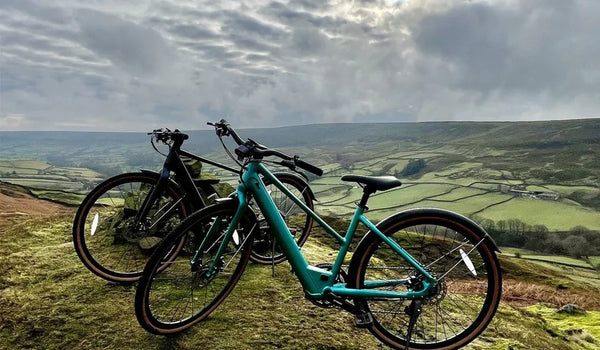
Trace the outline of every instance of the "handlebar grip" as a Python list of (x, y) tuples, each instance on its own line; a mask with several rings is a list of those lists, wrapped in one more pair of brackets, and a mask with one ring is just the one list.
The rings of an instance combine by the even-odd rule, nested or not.
[(318, 176), (322, 176), (323, 174), (323, 170), (315, 166), (298, 159), (294, 161), (296, 165), (297, 166), (301, 168)]
[(244, 144), (244, 142), (235, 131), (229, 124), (226, 125), (227, 129), (232, 138), (233, 138), (238, 145), (240, 145)]

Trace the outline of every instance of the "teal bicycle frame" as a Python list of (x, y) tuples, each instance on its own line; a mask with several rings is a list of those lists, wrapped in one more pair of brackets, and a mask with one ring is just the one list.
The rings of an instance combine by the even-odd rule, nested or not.
[[(324, 298), (328, 293), (338, 296), (375, 298), (393, 298), (414, 299), (423, 297), (428, 295), (437, 282), (413, 257), (395, 242), (387, 237), (372, 223), (363, 215), (365, 209), (360, 206), (357, 207), (346, 233), (343, 237), (293, 194), (259, 161), (251, 161), (242, 175), (242, 180), (232, 196), (237, 196), (239, 202), (237, 211), (230, 223), (223, 240), (209, 268), (207, 275), (214, 273), (218, 269), (217, 264), (227, 245), (232, 238), (236, 229), (248, 206), (250, 194), (254, 198), (267, 221), (281, 248), (302, 285), (307, 298), (314, 299)], [(409, 278), (386, 280), (365, 281), (364, 289), (349, 288), (343, 283), (334, 283), (336, 279), (355, 233), (359, 222), (376, 234), (398, 254), (423, 275), (422, 289), (403, 292), (398, 292), (387, 290), (375, 290), (375, 288), (390, 287), (409, 284)], [(260, 175), (266, 178), (316, 221), (325, 231), (340, 243), (340, 248), (331, 270), (327, 270), (314, 266), (309, 265), (300, 250), (280, 213), (265, 187)], [(220, 220), (216, 220), (198, 249), (198, 252), (202, 251), (214, 232), (218, 231)], [(197, 259), (195, 256), (190, 263), (194, 264)]]

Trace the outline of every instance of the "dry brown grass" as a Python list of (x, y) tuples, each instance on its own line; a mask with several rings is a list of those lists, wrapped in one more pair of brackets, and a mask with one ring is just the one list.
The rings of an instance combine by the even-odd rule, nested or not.
[(593, 310), (600, 311), (600, 292), (596, 289), (585, 290), (579, 289), (560, 289), (545, 285), (510, 279), (503, 281), (502, 301), (513, 303), (520, 305), (531, 305), (539, 303), (548, 303), (559, 307), (568, 304), (575, 304), (587, 310)]
[[(551, 304), (558, 307), (569, 304), (575, 304), (587, 310), (595, 310), (600, 311), (600, 293), (597, 289), (591, 288), (589, 290), (569, 288), (561, 289), (546, 285), (512, 279), (503, 280), (502, 301), (515, 304), (519, 306), (526, 306), (541, 303)], [(460, 294), (483, 294), (486, 289), (485, 281), (481, 282), (463, 281), (456, 281), (448, 286), (448, 290)]]
[(47, 218), (68, 212), (70, 209), (62, 205), (48, 201), (38, 199), (26, 194), (15, 194), (7, 195), (0, 192), (0, 227), (7, 227), (14, 222), (15, 219), (21, 217), (45, 217)]

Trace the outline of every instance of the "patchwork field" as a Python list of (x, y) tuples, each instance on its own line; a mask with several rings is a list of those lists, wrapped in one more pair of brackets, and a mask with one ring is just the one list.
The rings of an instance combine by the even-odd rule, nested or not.
[[(340, 181), (343, 174), (394, 175), (403, 181), (403, 187), (373, 195), (369, 203), (368, 217), (376, 221), (401, 210), (416, 207), (440, 207), (482, 220), (498, 222), (520, 221), (530, 226), (544, 226), (549, 232), (565, 232), (577, 227), (600, 232), (600, 138), (600, 119), (566, 121), (507, 123), (465, 123), (327, 124), (271, 129), (252, 129), (239, 131), (243, 137), (249, 137), (290, 154), (298, 154), (304, 160), (319, 166), (325, 171), (322, 177), (307, 174), (317, 198), (317, 212), (329, 215), (343, 216), (352, 213), (362, 191), (356, 184)], [(125, 171), (160, 168), (164, 158), (150, 147), (146, 134), (68, 133), (0, 133), (0, 166), (0, 180), (30, 188), (38, 196), (74, 204), (101, 179)], [(213, 131), (192, 131), (184, 148), (237, 168), (220, 148)], [(205, 165), (204, 171), (217, 175), (223, 181), (235, 185), (239, 177), (228, 171)], [(166, 151), (166, 146), (160, 145), (159, 150)]]
[(3, 182), (28, 188), (31, 192), (39, 198), (54, 200), (63, 203), (74, 205), (78, 205), (89, 190), (102, 180), (102, 175), (90, 169), (74, 167), (62, 167), (54, 166), (45, 161), (29, 160), (5, 160), (0, 162), (0, 182)]
[[(467, 216), (477, 215), (486, 219), (498, 220), (519, 219), (531, 225), (544, 225), (553, 231), (565, 231), (579, 225), (595, 230), (600, 230), (600, 212), (568, 198), (575, 193), (584, 194), (589, 197), (597, 197), (600, 193), (600, 189), (592, 186), (572, 185), (574, 186), (546, 184), (526, 185), (540, 180), (516, 178), (511, 172), (484, 168), (481, 162), (461, 162), (428, 172), (426, 167), (418, 178), (408, 177), (401, 188), (373, 195), (369, 202), (370, 216), (377, 220), (403, 209), (417, 207), (438, 207), (456, 211)], [(394, 162), (387, 157), (383, 157), (378, 160), (358, 163), (346, 171), (341, 170), (337, 167), (327, 167), (333, 169), (311, 183), (319, 201), (318, 208), (330, 214), (347, 215), (353, 211), (354, 203), (359, 200), (362, 192), (356, 185), (342, 182), (339, 178), (342, 173), (372, 174), (381, 172), (381, 166), (393, 169)], [(501, 187), (518, 186), (526, 191), (556, 192), (560, 200), (547, 200), (532, 198), (523, 198), (515, 194), (501, 191)], [(434, 157), (444, 157), (441, 153), (429, 154)], [(429, 158), (425, 161), (435, 163), (435, 158)], [(447, 157), (457, 155), (447, 153)]]

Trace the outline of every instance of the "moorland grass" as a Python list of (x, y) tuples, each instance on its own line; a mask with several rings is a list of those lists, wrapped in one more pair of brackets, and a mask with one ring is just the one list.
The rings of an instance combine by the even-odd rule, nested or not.
[[(380, 343), (365, 330), (354, 328), (351, 316), (343, 311), (317, 308), (304, 298), (300, 286), (285, 263), (276, 267), (274, 278), (268, 266), (250, 265), (232, 295), (205, 321), (178, 335), (167, 337), (155, 336), (145, 333), (137, 323), (132, 308), (135, 285), (124, 286), (105, 282), (93, 275), (82, 266), (73, 249), (70, 234), (71, 214), (49, 220), (23, 219), (0, 234), (0, 286), (0, 348), (55, 349), (73, 348), (82, 349), (338, 349), (381, 349)], [(580, 342), (564, 337), (553, 337), (548, 330), (561, 334), (567, 331), (560, 324), (547, 324), (547, 316), (516, 305), (502, 303), (495, 319), (485, 333), (466, 348), (471, 350), (516, 348), (539, 349), (579, 349)], [(317, 236), (310, 238), (305, 248), (311, 261), (330, 261), (331, 249), (315, 240)], [(539, 270), (530, 269), (529, 278)], [(582, 328), (588, 323), (587, 319), (582, 319)], [(509, 268), (521, 268), (517, 265)]]

